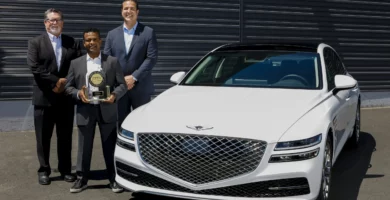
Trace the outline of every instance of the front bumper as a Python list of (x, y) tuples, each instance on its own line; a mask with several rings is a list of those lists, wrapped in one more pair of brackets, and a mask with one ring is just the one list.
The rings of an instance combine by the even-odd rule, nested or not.
[[(318, 156), (312, 159), (296, 162), (274, 163), (267, 163), (272, 154), (279, 153), (273, 151), (275, 145), (269, 144), (261, 162), (257, 169), (251, 173), (230, 179), (199, 186), (193, 185), (166, 174), (160, 173), (144, 165), (138, 153), (127, 150), (119, 146), (116, 146), (115, 155), (116, 175), (116, 181), (125, 188), (134, 192), (142, 192), (166, 196), (191, 199), (204, 199), (227, 200), (239, 199), (240, 200), (266, 199), (279, 200), (294, 199), (298, 200), (307, 199), (316, 199), (320, 188), (323, 152), (321, 150)], [(315, 149), (319, 146), (303, 150), (305, 151)], [(304, 189), (303, 185), (310, 185)], [(298, 150), (290, 153), (301, 152)]]

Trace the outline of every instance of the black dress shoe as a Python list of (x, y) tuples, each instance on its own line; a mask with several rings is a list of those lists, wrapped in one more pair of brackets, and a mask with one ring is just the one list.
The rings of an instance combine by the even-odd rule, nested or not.
[(50, 175), (44, 174), (38, 174), (38, 176), (39, 184), (44, 185), (49, 185), (51, 182), (49, 176)]
[(61, 175), (61, 179), (62, 179), (67, 182), (74, 182), (76, 180), (76, 176), (75, 176), (71, 174), (66, 174), (68, 175)]

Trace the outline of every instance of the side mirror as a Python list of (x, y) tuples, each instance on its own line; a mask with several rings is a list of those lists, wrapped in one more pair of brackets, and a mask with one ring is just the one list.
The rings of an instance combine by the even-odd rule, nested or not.
[(185, 72), (181, 71), (179, 72), (177, 72), (171, 76), (170, 81), (173, 83), (178, 84), (185, 76)]
[(335, 82), (335, 89), (333, 90), (333, 94), (335, 94), (339, 91), (353, 88), (357, 85), (357, 81), (353, 78), (349, 76), (345, 75), (336, 75), (334, 80)]

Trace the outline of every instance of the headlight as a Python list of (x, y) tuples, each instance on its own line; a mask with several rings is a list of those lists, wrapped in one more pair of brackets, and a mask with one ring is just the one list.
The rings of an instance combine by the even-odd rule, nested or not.
[(134, 140), (134, 132), (126, 130), (126, 129), (121, 128), (119, 132), (120, 135), (128, 139), (133, 140)]
[(293, 141), (283, 142), (278, 142), (275, 148), (275, 151), (289, 150), (305, 148), (309, 147), (314, 146), (320, 143), (322, 139), (322, 134), (319, 134), (319, 135), (306, 139)]
[(290, 154), (276, 155), (272, 155), (269, 161), (269, 163), (289, 162), (299, 161), (311, 159), (317, 157), (319, 153), (320, 148), (318, 148), (316, 149), (311, 151), (298, 153)]

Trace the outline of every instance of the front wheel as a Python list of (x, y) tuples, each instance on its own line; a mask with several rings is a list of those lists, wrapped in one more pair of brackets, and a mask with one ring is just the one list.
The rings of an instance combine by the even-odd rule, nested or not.
[(328, 200), (329, 196), (331, 182), (332, 162), (332, 145), (330, 137), (327, 137), (327, 139), (324, 153), (324, 157), (322, 173), (322, 178), (319, 196), (318, 196), (317, 200)]

